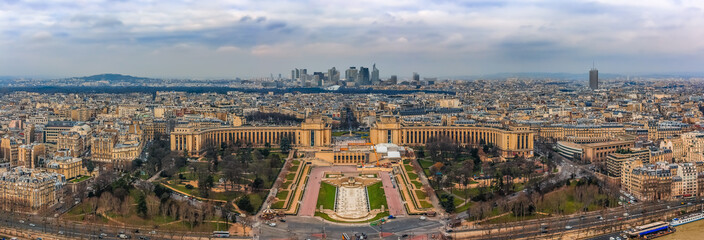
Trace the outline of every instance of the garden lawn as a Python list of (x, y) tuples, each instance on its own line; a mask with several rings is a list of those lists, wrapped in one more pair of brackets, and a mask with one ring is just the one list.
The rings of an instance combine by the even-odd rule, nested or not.
[(324, 209), (328, 209), (333, 210), (335, 202), (336, 192), (337, 188), (333, 185), (329, 184), (325, 182), (321, 182), (319, 194), (316, 206), (317, 210), (321, 204), (322, 205)]
[(285, 190), (281, 190), (283, 191), (279, 191), (276, 196), (279, 200), (285, 200), (287, 196), (289, 191)]
[(384, 207), (384, 209), (388, 209), (388, 207), (386, 199), (384, 190), (382, 184), (382, 182), (377, 182), (367, 187), (368, 195), (370, 203), (370, 208), (373, 209), (381, 209), (382, 204)]

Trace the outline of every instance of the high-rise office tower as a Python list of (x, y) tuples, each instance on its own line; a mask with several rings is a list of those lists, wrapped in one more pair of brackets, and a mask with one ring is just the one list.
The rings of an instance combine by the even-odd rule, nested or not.
[(357, 67), (350, 67), (345, 73), (345, 80), (348, 82), (352, 82), (356, 80), (357, 79), (358, 71), (356, 68)]
[(316, 86), (323, 86), (324, 84), (324, 73), (322, 72), (314, 72), (313, 75), (313, 82), (314, 82)]
[(338, 72), (334, 66), (333, 68), (329, 69), (328, 72), (328, 82), (331, 84), (338, 84), (340, 76), (339, 70)]
[(374, 85), (379, 85), (380, 83), (379, 74), (379, 70), (377, 69), (375, 64), (373, 64), (371, 75), (371, 84)]
[(397, 75), (391, 75), (390, 80), (389, 78), (389, 83), (387, 84), (391, 85), (395, 85), (398, 84)]
[(593, 90), (598, 89), (598, 71), (593, 65), (593, 67), (589, 72), (589, 88)]
[(358, 86), (365, 85), (369, 85), (370, 83), (370, 76), (369, 69), (365, 67), (360, 67), (357, 77), (356, 85)]
[(290, 80), (294, 80), (295, 78), (295, 70), (291, 70), (291, 73)]
[(412, 80), (415, 81), (420, 81), (420, 77), (418, 73), (414, 72), (413, 71)]

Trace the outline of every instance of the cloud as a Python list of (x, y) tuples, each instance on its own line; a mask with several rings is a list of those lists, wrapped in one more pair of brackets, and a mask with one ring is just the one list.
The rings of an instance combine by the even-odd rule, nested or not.
[[(46, 70), (46, 74), (67, 74), (83, 71), (87, 66), (83, 61), (94, 57), (119, 58), (155, 69), (165, 69), (177, 62), (180, 67), (188, 63), (218, 66), (222, 62), (229, 63), (222, 69), (208, 67), (208, 71), (189, 68), (195, 76), (202, 74), (254, 76), (267, 75), (272, 71), (285, 72), (291, 67), (328, 68), (334, 63), (343, 66), (377, 62), (385, 73), (419, 71), (435, 75), (460, 75), (518, 71), (530, 66), (535, 71), (557, 70), (567, 72), (583, 71), (585, 61), (595, 60), (609, 64), (627, 60), (631, 63), (611, 72), (652, 71), (653, 67), (664, 70), (699, 70), (691, 67), (703, 63), (704, 49), (704, 2), (693, 0), (669, 1), (640, 1), (578, 0), (567, 2), (556, 0), (489, 1), (485, 0), (452, 1), (440, 0), (377, 1), (373, 0), (348, 1), (292, 0), (270, 1), (239, 0), (233, 1), (220, 0), (196, 2), (186, 0), (164, 1), (135, 0), (106, 2), (100, 1), (78, 2), (66, 0), (44, 1), (0, 1), (0, 63), (0, 75), (15, 75), (45, 69), (30, 51), (42, 45), (42, 56), (66, 62), (62, 68)], [(140, 67), (134, 69), (143, 75), (150, 75), (149, 68)], [(152, 59), (166, 52), (170, 53), (170, 59)], [(116, 54), (114, 49), (132, 53), (128, 55)], [(462, 63), (475, 65), (471, 68), (459, 67)], [(674, 64), (679, 59), (693, 64)], [(98, 61), (92, 68), (103, 69)], [(11, 61), (7, 59), (30, 59), (26, 61)], [(75, 54), (66, 54), (66, 49), (72, 49)], [(252, 57), (262, 62), (251, 62)]]
[(239, 52), (241, 49), (237, 47), (233, 46), (221, 46), (223, 47), (219, 47), (216, 51), (217, 52), (227, 53), (228, 52)]
[(46, 31), (35, 32), (31, 37), (31, 40), (36, 41), (45, 41), (50, 40), (53, 36), (52, 34)]

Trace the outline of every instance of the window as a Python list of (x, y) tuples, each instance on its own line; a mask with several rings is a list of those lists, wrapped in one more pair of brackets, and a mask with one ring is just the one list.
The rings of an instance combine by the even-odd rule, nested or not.
[(315, 131), (311, 130), (310, 133), (310, 146), (314, 146), (315, 144)]

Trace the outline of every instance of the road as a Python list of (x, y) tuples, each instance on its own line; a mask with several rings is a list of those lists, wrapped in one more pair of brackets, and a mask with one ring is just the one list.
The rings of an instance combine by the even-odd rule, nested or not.
[(260, 239), (284, 239), (288, 238), (301, 239), (321, 239), (323, 232), (327, 235), (327, 239), (341, 239), (342, 234), (346, 233), (351, 236), (357, 233), (364, 233), (372, 239), (378, 239), (381, 232), (385, 232), (383, 239), (397, 239), (405, 235), (412, 236), (439, 234), (439, 229), (444, 225), (437, 220), (428, 219), (422, 220), (417, 216), (405, 216), (394, 219), (380, 226), (371, 226), (368, 224), (337, 224), (311, 217), (287, 216), (284, 222), (276, 222), (277, 226), (273, 227), (266, 225), (261, 225), (261, 234)]

